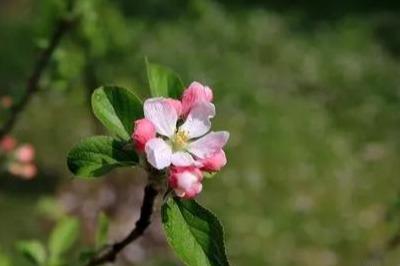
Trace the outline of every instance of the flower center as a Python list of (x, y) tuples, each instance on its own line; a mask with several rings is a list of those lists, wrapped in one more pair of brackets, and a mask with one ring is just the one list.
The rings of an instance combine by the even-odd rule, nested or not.
[(184, 149), (186, 147), (188, 139), (189, 139), (188, 134), (186, 131), (182, 130), (183, 131), (178, 131), (173, 137), (171, 141), (172, 141), (172, 144), (173, 148), (175, 151)]

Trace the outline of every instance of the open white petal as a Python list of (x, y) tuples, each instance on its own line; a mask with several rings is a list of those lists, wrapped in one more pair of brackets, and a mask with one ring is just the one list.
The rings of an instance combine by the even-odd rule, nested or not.
[(203, 159), (208, 157), (214, 154), (220, 150), (225, 145), (229, 138), (229, 133), (226, 131), (220, 131), (218, 132), (211, 132), (203, 137), (189, 144), (188, 149), (189, 152), (193, 154), (197, 157), (201, 159)]
[(180, 151), (172, 154), (172, 156), (171, 161), (173, 165), (181, 167), (191, 166), (195, 164), (195, 161), (192, 156), (187, 152)]
[(184, 123), (180, 128), (181, 131), (187, 132), (189, 138), (194, 138), (202, 136), (210, 130), (211, 126), (210, 118), (215, 117), (215, 108), (213, 104), (208, 102), (200, 102), (194, 106), (187, 117), (186, 121)]
[(163, 139), (159, 138), (153, 138), (146, 143), (145, 149), (147, 160), (151, 165), (157, 169), (161, 170), (162, 169), (169, 166), (171, 164), (171, 160), (172, 152), (171, 148)]
[(162, 98), (152, 98), (144, 101), (144, 112), (145, 118), (151, 121), (154, 125), (158, 134), (165, 136), (170, 137), (175, 133), (176, 129), (176, 125), (178, 117), (177, 113), (175, 109), (166, 99)]

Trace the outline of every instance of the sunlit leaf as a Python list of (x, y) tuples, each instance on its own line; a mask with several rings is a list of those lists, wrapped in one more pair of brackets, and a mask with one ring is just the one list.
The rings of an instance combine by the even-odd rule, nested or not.
[(184, 200), (177, 198), (171, 198), (162, 206), (162, 220), (164, 229), (169, 243), (183, 262), (190, 266), (225, 266), (229, 265), (225, 251), (223, 233), (223, 229), (217, 218), (209, 211), (201, 206), (193, 200)]
[(146, 60), (147, 77), (149, 82), (150, 90), (152, 97), (163, 97), (180, 98), (183, 90), (184, 86), (179, 76), (174, 72), (168, 68), (156, 64), (150, 63)]
[(79, 234), (79, 224), (77, 219), (69, 217), (65, 217), (56, 226), (51, 233), (48, 245), (49, 249), (50, 257), (50, 264), (54, 261), (59, 261), (61, 256), (72, 248), (73, 245), (77, 239)]
[(32, 241), (22, 241), (17, 244), (17, 248), (18, 250), (22, 255), (24, 257), (32, 264), (38, 266), (43, 266), (46, 260), (46, 251), (44, 247), (41, 242), (34, 240), (30, 240)]
[(133, 122), (138, 119), (143, 117), (143, 109), (141, 100), (137, 96), (127, 89), (114, 86), (104, 86), (95, 90), (92, 95), (92, 107), (95, 115), (110, 132), (125, 140), (129, 140), (133, 127)]
[(97, 220), (96, 242), (96, 246), (97, 248), (101, 247), (106, 244), (107, 244), (107, 240), (109, 227), (109, 220), (107, 216), (103, 213), (100, 213), (100, 214)]
[(131, 146), (121, 141), (113, 139), (112, 137), (104, 136), (95, 136), (83, 140), (75, 146), (73, 148), (69, 153), (67, 157), (67, 164), (71, 172), (80, 177), (95, 177), (103, 175), (116, 167), (129, 166), (135, 165), (138, 161), (138, 156)]

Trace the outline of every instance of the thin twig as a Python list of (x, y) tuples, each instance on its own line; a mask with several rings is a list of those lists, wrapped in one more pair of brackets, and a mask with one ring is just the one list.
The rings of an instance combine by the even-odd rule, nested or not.
[(93, 257), (85, 266), (96, 266), (115, 261), (118, 254), (128, 245), (140, 237), (151, 223), (151, 216), (152, 216), (155, 199), (159, 192), (153, 185), (150, 184), (145, 187), (143, 201), (141, 209), (140, 217), (137, 221), (133, 230), (121, 241), (111, 245), (108, 251), (98, 256)]
[(34, 66), (34, 68), (28, 80), (27, 79), (26, 91), (18, 103), (11, 107), (10, 114), (8, 118), (4, 123), (0, 129), (0, 138), (4, 137), (8, 133), (11, 131), (17, 120), (20, 113), (24, 110), (34, 94), (39, 90), (39, 83), (43, 73), (51, 58), (55, 50), (58, 46), (62, 38), (68, 31), (71, 27), (72, 21), (64, 19), (61, 19), (57, 24), (53, 33), (49, 41), (49, 45), (43, 50), (41, 52)]

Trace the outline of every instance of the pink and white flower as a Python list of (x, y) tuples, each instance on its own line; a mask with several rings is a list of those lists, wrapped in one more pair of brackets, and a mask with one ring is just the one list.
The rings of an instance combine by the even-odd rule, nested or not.
[(229, 133), (225, 131), (213, 132), (209, 132), (211, 125), (210, 119), (215, 116), (215, 108), (213, 104), (202, 100), (192, 107), (185, 120), (179, 127), (178, 124), (179, 114), (167, 98), (152, 98), (145, 101), (144, 106), (144, 110), (145, 118), (153, 124), (159, 136), (148, 141), (145, 146), (145, 150), (148, 162), (155, 168), (160, 170), (172, 165), (179, 167), (183, 167), (200, 165), (199, 160), (208, 158), (222, 149), (229, 137)]
[(201, 182), (203, 178), (202, 172), (198, 168), (194, 167), (171, 167), (169, 174), (168, 181), (170, 186), (175, 192), (177, 196), (187, 198), (192, 198), (201, 192), (202, 188)]
[(144, 103), (144, 118), (135, 121), (135, 127), (132, 136), (137, 152), (144, 152), (148, 163), (153, 167), (159, 170), (167, 169), (169, 187), (173, 189), (178, 197), (192, 198), (199, 194), (202, 190), (203, 171), (212, 172), (218, 171), (228, 163), (223, 149), (229, 138), (229, 133), (225, 131), (211, 132), (211, 120), (215, 115), (215, 107), (212, 102), (213, 93), (210, 88), (194, 81), (183, 93), (182, 101), (174, 99), (160, 97), (147, 99)]

